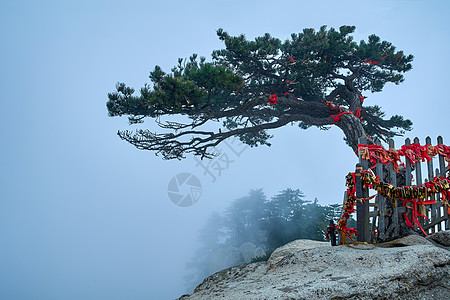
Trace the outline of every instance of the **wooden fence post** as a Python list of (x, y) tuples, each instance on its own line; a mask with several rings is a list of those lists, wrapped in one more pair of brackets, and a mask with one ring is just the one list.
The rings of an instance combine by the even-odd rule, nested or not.
[[(391, 239), (391, 237), (398, 237), (399, 233), (400, 233), (399, 222), (398, 207), (398, 203), (397, 199), (393, 198), (389, 198), (392, 204), (392, 209), (391, 213), (392, 213), (389, 226), (386, 231), (386, 235), (388, 239)], [(393, 163), (389, 163), (389, 173), (390, 177), (389, 182), (395, 187), (397, 187), (397, 174), (395, 170), (394, 171)], [(391, 138), (388, 142), (389, 144), (389, 148), (395, 149), (394, 141)]]
[[(434, 173), (433, 162), (434, 161), (430, 160), (427, 162), (428, 174), (428, 181), (432, 181), (434, 178)], [(431, 220), (436, 220), (437, 205), (436, 204), (432, 204), (431, 207)], [(426, 143), (427, 145), (431, 144), (431, 138), (428, 136), (426, 139)], [(434, 233), (435, 231), (435, 226), (433, 226), (429, 229), (431, 229), (431, 233)], [(432, 200), (436, 200), (435, 196), (431, 194), (430, 199)]]
[[(386, 229), (386, 221), (385, 219), (387, 214), (386, 211), (386, 200), (384, 196), (380, 194), (376, 197), (376, 202), (379, 206), (377, 207), (379, 215), (378, 228), (378, 239), (382, 241), (385, 239)], [(377, 160), (376, 170), (376, 174), (382, 182), (384, 179), (383, 164), (379, 161)], [(381, 145), (381, 141), (377, 139), (375, 142), (376, 145)]]
[[(412, 184), (412, 168), (409, 159), (405, 159), (405, 163), (406, 168), (405, 173), (405, 185), (407, 186), (411, 186)], [(407, 210), (406, 213), (407, 218), (413, 222), (413, 215), (412, 210)], [(405, 145), (408, 146), (412, 145), (411, 144), (411, 141), (408, 137), (405, 141)]]
[[(357, 201), (357, 241), (362, 242), (369, 242), (370, 231), (369, 228), (369, 201)], [(362, 198), (367, 198), (369, 193), (367, 188), (363, 188), (363, 185), (361, 179), (361, 170), (368, 170), (368, 161), (359, 156), (360, 162), (356, 168), (355, 175), (356, 197), (361, 199)], [(367, 141), (365, 138), (359, 138), (358, 140), (359, 144), (366, 145)]]
[[(439, 161), (440, 177), (446, 177), (446, 170), (445, 161), (444, 157), (440, 154), (439, 155)], [(443, 207), (444, 214), (442, 215), (446, 218), (445, 225), (445, 230), (449, 230), (450, 228), (450, 222), (448, 214), (447, 209), (446, 207)], [(443, 144), (443, 140), (442, 136), (438, 136), (437, 141), (437, 143), (442, 145)]]
[[(441, 215), (441, 206), (442, 208), (441, 200), (441, 196), (442, 195), (438, 194), (435, 196), (436, 200), (436, 219), (440, 219), (445, 216), (444, 215), (443, 212)], [(442, 221), (436, 224), (437, 226), (437, 231), (441, 231), (442, 229)], [(440, 172), (439, 168), (436, 168), (435, 172), (435, 176), (439, 177), (440, 176)]]
[[(344, 245), (345, 243), (345, 241), (346, 237), (344, 233), (343, 235), (341, 231), (340, 230), (338, 236), (339, 245)], [(347, 198), (347, 192), (348, 191), (344, 192), (344, 195), (343, 206), (345, 205)]]
[[(421, 163), (420, 161), (417, 161), (415, 164), (416, 181), (416, 185), (419, 186), (423, 184), (422, 174)], [(426, 206), (424, 205), (419, 205), (419, 210), (420, 214), (425, 215), (426, 215)], [(418, 219), (418, 220), (422, 227), (423, 226), (426, 224), (426, 219), (424, 218), (419, 216)], [(416, 144), (420, 144), (420, 141), (418, 137), (414, 138), (414, 143)]]

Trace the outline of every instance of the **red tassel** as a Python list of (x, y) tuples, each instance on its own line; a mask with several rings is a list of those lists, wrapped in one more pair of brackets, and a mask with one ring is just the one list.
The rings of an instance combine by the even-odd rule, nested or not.
[(337, 115), (338, 116), (330, 115), (330, 117), (332, 117), (334, 119), (333, 124), (334, 124), (338, 121), (339, 121), (341, 116), (347, 114), (351, 114), (353, 113), (349, 111), (347, 112), (342, 112)]
[(270, 104), (277, 104), (277, 96), (278, 95), (274, 94), (270, 96), (269, 101)]
[(364, 62), (370, 64), (374, 65), (378, 65), (378, 62), (366, 60), (363, 60)]

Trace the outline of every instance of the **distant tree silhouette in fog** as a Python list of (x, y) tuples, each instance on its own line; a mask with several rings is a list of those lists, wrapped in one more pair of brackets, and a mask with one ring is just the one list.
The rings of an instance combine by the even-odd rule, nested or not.
[(330, 218), (337, 222), (342, 212), (341, 205), (337, 204), (329, 205), (319, 205), (317, 199), (313, 201), (305, 200), (304, 194), (298, 189), (289, 188), (281, 191), (270, 199), (268, 199), (262, 189), (251, 190), (248, 195), (233, 201), (223, 214), (215, 212), (211, 215), (206, 224), (199, 232), (199, 238), (200, 246), (194, 258), (188, 263), (187, 268), (191, 270), (191, 275), (187, 278), (193, 288), (206, 277), (215, 272), (231, 266), (250, 262), (255, 259), (267, 257), (272, 251), (281, 246), (297, 239), (325, 240), (325, 232)]

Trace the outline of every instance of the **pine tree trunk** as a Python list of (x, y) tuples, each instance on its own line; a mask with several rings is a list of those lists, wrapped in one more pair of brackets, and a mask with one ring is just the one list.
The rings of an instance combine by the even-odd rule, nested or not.
[(335, 124), (343, 131), (345, 136), (345, 140), (348, 145), (352, 148), (356, 154), (358, 150), (358, 139), (361, 137), (368, 137), (362, 125), (360, 120), (353, 115), (349, 114), (342, 116), (340, 121)]
[[(379, 236), (378, 242), (386, 242), (390, 241), (406, 236), (413, 234), (417, 234), (416, 232), (406, 225), (405, 219), (402, 213), (398, 215), (398, 224), (399, 225), (395, 226), (394, 221), (394, 200), (389, 199), (386, 202), (386, 209), (389, 213), (384, 216), (380, 216), (385, 218), (386, 231), (383, 235)], [(403, 168), (401, 168), (399, 173), (396, 174), (396, 180), (397, 186), (406, 186), (405, 174), (406, 170)], [(383, 182), (389, 182), (391, 177), (389, 173), (391, 171), (386, 166), (382, 172), (386, 175), (382, 178)], [(401, 199), (397, 199), (397, 206), (401, 208), (403, 204)]]

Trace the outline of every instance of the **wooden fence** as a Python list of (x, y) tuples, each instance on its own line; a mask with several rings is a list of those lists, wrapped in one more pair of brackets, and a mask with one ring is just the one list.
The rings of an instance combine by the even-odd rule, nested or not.
[[(387, 198), (380, 193), (374, 198), (369, 200), (369, 189), (364, 186), (361, 179), (361, 172), (368, 171), (370, 163), (366, 156), (359, 152), (359, 163), (356, 168), (355, 175), (355, 189), (357, 199), (368, 199), (364, 201), (356, 201), (357, 241), (362, 242), (370, 242), (383, 241), (387, 237), (398, 236), (401, 227), (408, 223), (411, 228), (422, 235), (431, 234), (438, 231), (450, 229), (449, 218), (447, 210), (441, 203), (440, 194), (433, 194), (420, 201), (408, 201), (399, 197)], [(398, 167), (391, 163), (384, 165), (388, 172), (386, 173), (379, 158), (373, 171), (381, 181), (394, 187), (403, 186), (416, 187), (437, 177), (446, 177), (448, 164), (440, 154), (433, 159), (424, 162), (420, 161), (413, 164), (405, 157), (399, 173)], [(389, 149), (395, 149), (394, 141), (389, 140)], [(432, 145), (431, 138), (427, 137), (425, 141), (425, 145)], [(443, 145), (443, 137), (437, 137), (437, 144)], [(362, 137), (358, 144), (367, 145), (367, 141)], [(405, 139), (405, 146), (411, 145), (411, 139)], [(419, 138), (414, 138), (413, 144), (420, 144)], [(339, 238), (341, 244), (345, 242), (345, 236)], [(435, 162), (440, 168), (434, 168)], [(378, 140), (375, 145), (382, 145)], [(344, 196), (344, 204), (348, 197)], [(397, 172), (393, 169), (397, 167)]]

